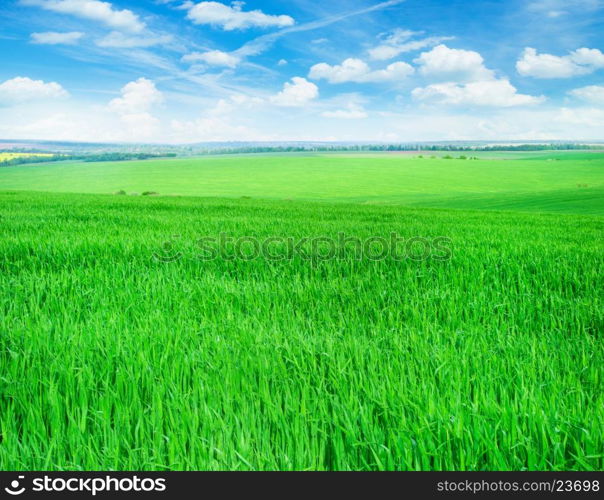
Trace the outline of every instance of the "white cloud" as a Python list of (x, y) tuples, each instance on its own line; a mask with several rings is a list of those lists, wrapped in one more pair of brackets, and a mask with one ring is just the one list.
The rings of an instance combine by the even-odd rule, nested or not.
[(441, 104), (464, 106), (482, 106), (507, 107), (537, 104), (544, 101), (543, 95), (538, 97), (517, 93), (517, 89), (506, 79), (493, 79), (466, 83), (462, 84), (451, 82), (433, 84), (423, 88), (417, 88), (412, 91), (413, 98), (420, 101)]
[(595, 129), (598, 135), (591, 137), (599, 139), (601, 138), (601, 131), (604, 126), (604, 109), (598, 108), (561, 108), (558, 114), (554, 118), (555, 121), (563, 124), (566, 126), (572, 125), (573, 127), (578, 126), (584, 126)]
[(569, 94), (584, 101), (597, 105), (601, 105), (604, 106), (604, 86), (592, 85), (570, 90)]
[(114, 8), (111, 3), (97, 0), (22, 0), (22, 4), (38, 6), (44, 9), (64, 14), (69, 14), (74, 16), (99, 22), (114, 29), (127, 31), (137, 33), (145, 30), (145, 25), (140, 19), (138, 15), (127, 9), (119, 10)]
[(280, 59), (277, 64), (279, 66), (284, 66), (288, 64), (288, 61), (284, 59)]
[(521, 58), (517, 61), (516, 66), (518, 73), (524, 76), (529, 76), (537, 78), (567, 78), (575, 76), (584, 75), (592, 73), (598, 69), (604, 68), (604, 55), (599, 49), (580, 48), (571, 52), (565, 56), (557, 56), (544, 53), (538, 54), (535, 48), (528, 47), (523, 52)]
[(283, 90), (270, 98), (271, 102), (279, 106), (292, 107), (298, 107), (304, 105), (318, 97), (319, 93), (318, 86), (302, 77), (292, 77), (291, 82), (286, 82), (283, 87)]
[(422, 75), (446, 80), (465, 81), (474, 81), (494, 79), (495, 77), (494, 72), (484, 66), (484, 60), (478, 52), (459, 49), (452, 49), (441, 43), (428, 52), (424, 52), (413, 61), (419, 65), (419, 71)]
[(121, 88), (121, 97), (115, 98), (109, 102), (109, 108), (113, 111), (121, 115), (141, 113), (149, 111), (153, 105), (163, 102), (163, 94), (157, 89), (152, 81), (142, 77), (137, 80), (130, 82)]
[(327, 118), (350, 119), (360, 119), (367, 118), (368, 114), (363, 108), (364, 107), (352, 102), (347, 105), (345, 109), (341, 109), (332, 111), (325, 111), (320, 115)]
[(0, 105), (6, 106), (33, 101), (66, 97), (68, 94), (62, 86), (55, 82), (45, 82), (41, 80), (33, 80), (27, 77), (15, 77), (0, 84)]
[(454, 37), (428, 37), (416, 40), (411, 40), (415, 35), (419, 35), (422, 33), (406, 30), (397, 29), (392, 32), (382, 39), (382, 43), (368, 51), (370, 58), (374, 60), (385, 60), (394, 58), (402, 53), (409, 52), (436, 45), (443, 41), (452, 39)]
[(240, 58), (230, 53), (217, 50), (202, 52), (193, 52), (182, 57), (182, 61), (190, 63), (199, 62), (203, 62), (211, 66), (220, 66), (234, 68), (239, 64)]
[(348, 58), (339, 65), (332, 66), (325, 63), (316, 64), (310, 68), (309, 78), (314, 79), (324, 79), (331, 83), (337, 83), (354, 82), (358, 83), (379, 82), (395, 81), (403, 79), (414, 73), (413, 67), (406, 63), (402, 62), (396, 62), (391, 64), (384, 69), (378, 70), (372, 70), (364, 61), (354, 58)]
[(155, 137), (160, 128), (160, 121), (154, 116), (150, 112), (153, 106), (164, 101), (163, 95), (155, 86), (151, 80), (142, 77), (137, 80), (127, 83), (120, 91), (122, 96), (109, 101), (108, 109), (116, 113), (125, 128), (125, 133), (132, 139), (143, 139)]
[(187, 18), (196, 24), (204, 24), (218, 26), (227, 31), (257, 27), (265, 28), (268, 27), (283, 27), (292, 26), (295, 22), (293, 18), (287, 15), (268, 15), (259, 10), (245, 11), (242, 10), (243, 2), (235, 2), (230, 6), (218, 2), (210, 1), (196, 4), (190, 3), (184, 6), (188, 9)]
[(478, 52), (458, 49), (453, 49), (441, 44), (429, 51), (423, 53), (413, 61), (420, 65), (419, 71), (422, 75), (440, 80), (440, 82), (417, 88), (412, 91), (413, 99), (423, 102), (459, 106), (475, 106), (506, 107), (532, 105), (545, 101), (545, 97), (527, 95), (518, 93), (516, 88), (505, 78), (497, 78), (494, 71), (486, 67), (483, 58)]
[(72, 45), (77, 43), (85, 34), (81, 32), (40, 32), (38, 33), (31, 33), (31, 39), (32, 43), (39, 44), (57, 45), (59, 44)]
[(572, 52), (571, 56), (573, 60), (576, 64), (590, 66), (596, 69), (604, 68), (604, 54), (598, 49), (580, 48)]
[[(297, 140), (380, 141), (398, 142), (452, 140), (599, 140), (604, 126), (604, 109), (595, 107), (565, 108), (548, 107), (498, 108), (462, 108), (451, 114), (444, 106), (409, 108), (400, 113), (370, 113), (366, 119), (348, 120), (322, 117), (317, 113), (310, 113), (304, 108), (285, 108), (287, 112), (266, 105), (260, 109), (251, 106), (237, 107), (233, 104), (233, 110), (230, 115), (219, 114), (226, 106), (216, 104), (211, 113), (192, 115), (195, 111), (190, 106), (183, 114), (164, 116), (159, 124), (153, 116), (146, 115), (124, 119), (108, 109), (69, 100), (3, 109), (3, 118), (0, 122), (0, 136), (36, 140), (72, 140), (100, 142), (149, 141), (161, 143), (177, 143), (215, 140), (219, 141), (256, 140), (284, 141)], [(360, 102), (346, 96), (340, 108), (334, 100), (334, 109), (346, 109), (346, 102)], [(208, 101), (204, 101), (203, 109), (208, 109)]]
[(170, 35), (150, 35), (136, 36), (126, 35), (118, 31), (112, 31), (104, 37), (96, 41), (96, 45), (100, 47), (111, 48), (144, 48), (153, 46), (166, 44), (172, 41), (173, 37)]

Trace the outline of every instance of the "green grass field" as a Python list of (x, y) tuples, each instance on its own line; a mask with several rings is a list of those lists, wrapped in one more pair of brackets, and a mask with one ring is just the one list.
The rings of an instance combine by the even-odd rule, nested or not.
[[(574, 159), (454, 160), (339, 156), (215, 158), (108, 163), (63, 163), (0, 168), (0, 470), (52, 469), (116, 470), (213, 469), (591, 470), (604, 468), (604, 372), (603, 203), (604, 183), (602, 155)], [(309, 257), (199, 260), (199, 239), (221, 233), (236, 237), (337, 237), (339, 232), (365, 240), (377, 236), (448, 238), (451, 258), (357, 259), (350, 247), (327, 261), (319, 249), (309, 249)], [(119, 190), (199, 196), (118, 196), (107, 193)], [(278, 256), (287, 248), (276, 245)]]
[(468, 209), (547, 211), (567, 213), (604, 214), (604, 153), (562, 152), (557, 155), (540, 151), (539, 159), (534, 159), (535, 154), (514, 154), (512, 159), (451, 160), (426, 158), (418, 159), (411, 155), (358, 155), (256, 156), (252, 155), (93, 163), (79, 162), (62, 162), (0, 168), (0, 189), (29, 190), (84, 193), (111, 193), (121, 190), (138, 193), (153, 191), (165, 195), (173, 194), (212, 197), (235, 197), (248, 196), (256, 198), (338, 201)]

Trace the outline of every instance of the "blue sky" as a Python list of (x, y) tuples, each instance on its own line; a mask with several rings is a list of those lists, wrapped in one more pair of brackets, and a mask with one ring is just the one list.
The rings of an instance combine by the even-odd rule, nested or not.
[(377, 1), (371, 0), (207, 2), (191, 1), (3, 0), (0, 4), (0, 138), (102, 141), (186, 142), (244, 140), (346, 140), (381, 141), (456, 140), (604, 140), (604, 0), (435, 0)]

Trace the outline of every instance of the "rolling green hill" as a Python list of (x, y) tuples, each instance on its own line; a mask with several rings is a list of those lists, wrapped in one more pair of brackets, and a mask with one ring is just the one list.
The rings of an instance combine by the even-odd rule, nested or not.
[(165, 195), (182, 195), (228, 197), (247, 196), (257, 198), (383, 203), (448, 208), (511, 210), (593, 214), (604, 214), (604, 154), (563, 152), (557, 155), (550, 153), (537, 160), (526, 155), (510, 159), (451, 160), (426, 158), (420, 159), (407, 155), (383, 155), (249, 156), (170, 159), (157, 159), (141, 161), (87, 163), (70, 162), (0, 168), (0, 189), (91, 193), (136, 192), (153, 191)]

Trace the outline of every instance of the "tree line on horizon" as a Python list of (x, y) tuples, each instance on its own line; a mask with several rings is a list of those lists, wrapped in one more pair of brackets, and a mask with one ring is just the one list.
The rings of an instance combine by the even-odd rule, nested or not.
[(196, 148), (192, 146), (182, 146), (182, 154), (175, 152), (156, 153), (144, 152), (112, 152), (82, 153), (74, 154), (49, 151), (18, 149), (0, 150), (0, 152), (41, 153), (51, 153), (53, 156), (24, 156), (0, 161), (0, 167), (24, 164), (63, 161), (74, 161), (95, 162), (141, 160), (155, 158), (173, 158), (179, 156), (237, 154), (265, 153), (344, 152), (482, 152), (513, 151), (522, 152), (556, 150), (602, 150), (601, 146), (574, 143), (558, 144), (545, 144), (491, 145), (479, 146), (462, 145), (408, 144), (373, 144), (339, 145), (274, 146), (239, 146), (216, 148)]

